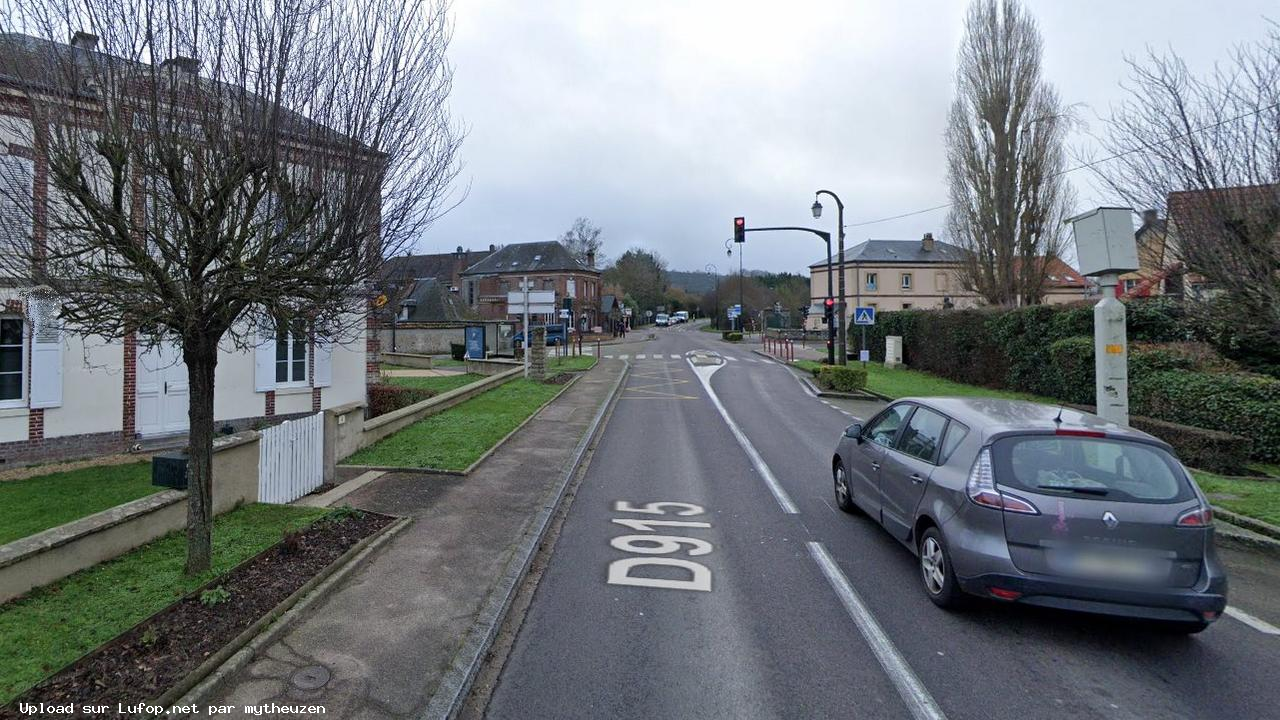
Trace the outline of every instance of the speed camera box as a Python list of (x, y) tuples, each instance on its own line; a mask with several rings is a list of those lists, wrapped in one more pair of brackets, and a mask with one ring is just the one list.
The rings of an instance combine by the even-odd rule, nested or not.
[(1109, 274), (1131, 272), (1139, 268), (1133, 223), (1133, 211), (1129, 208), (1103, 207), (1074, 217), (1069, 220), (1073, 227), (1080, 273), (1086, 276), (1097, 276)]

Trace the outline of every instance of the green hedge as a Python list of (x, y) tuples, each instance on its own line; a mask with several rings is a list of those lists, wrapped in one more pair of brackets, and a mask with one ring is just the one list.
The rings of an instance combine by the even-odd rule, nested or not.
[(1131, 416), (1130, 421), (1131, 426), (1168, 442), (1175, 450), (1180, 460), (1186, 465), (1207, 471), (1228, 474), (1239, 474), (1245, 472), (1252, 453), (1253, 443), (1250, 439), (1239, 435), (1169, 422), (1141, 416)]
[(815, 374), (818, 385), (824, 389), (840, 392), (856, 392), (866, 387), (867, 377), (867, 371), (861, 367), (843, 366), (823, 366), (815, 370)]
[(1266, 376), (1237, 373), (1214, 373), (1179, 370), (1166, 370), (1146, 373), (1132, 378), (1130, 385), (1130, 405), (1133, 413), (1189, 425), (1243, 435), (1253, 440), (1253, 457), (1270, 462), (1280, 461), (1280, 380)]
[(744, 338), (742, 332), (730, 331), (722, 331), (722, 339), (727, 341), (736, 342), (740, 341)]
[[(1093, 306), (1087, 303), (1063, 306), (1035, 306), (1006, 310), (907, 310), (881, 313), (867, 334), (873, 360), (883, 361), (885, 336), (902, 336), (907, 367), (963, 383), (1033, 393), (1072, 403), (1094, 403)], [(1239, 365), (1223, 356), (1183, 305), (1167, 298), (1128, 301), (1130, 402), (1132, 413), (1160, 421), (1232, 433), (1250, 438), (1255, 459), (1280, 461), (1280, 378), (1239, 372)], [(1231, 441), (1219, 438), (1183, 443), (1187, 446), (1224, 447)], [(1225, 451), (1224, 463), (1233, 463), (1239, 449)], [(1187, 451), (1201, 457), (1207, 454), (1193, 448)]]

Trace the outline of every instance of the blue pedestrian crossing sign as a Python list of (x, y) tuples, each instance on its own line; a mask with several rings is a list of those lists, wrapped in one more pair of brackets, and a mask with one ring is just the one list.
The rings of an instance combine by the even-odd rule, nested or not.
[(854, 325), (875, 325), (875, 308), (868, 306), (866, 307), (856, 307), (854, 315)]

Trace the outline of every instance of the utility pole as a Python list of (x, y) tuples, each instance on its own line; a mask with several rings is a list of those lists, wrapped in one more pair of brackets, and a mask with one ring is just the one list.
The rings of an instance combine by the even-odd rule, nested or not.
[(524, 351), (523, 356), (524, 378), (528, 380), (530, 373), (530, 362), (531, 330), (529, 324), (529, 282), (527, 276), (523, 276), (521, 285), (524, 295), (523, 314), (524, 336)]
[[(760, 232), (769, 231), (798, 231), (811, 233), (816, 235), (824, 241), (827, 253), (827, 299), (834, 301), (832, 283), (833, 283), (832, 270), (831, 233), (811, 228), (793, 226), (763, 227), (746, 229), (745, 223), (739, 224), (738, 217), (735, 221), (735, 232), (740, 228), (743, 234), (748, 231)], [(829, 321), (827, 346), (828, 352), (828, 364), (835, 364), (835, 339), (834, 335), (835, 325)]]

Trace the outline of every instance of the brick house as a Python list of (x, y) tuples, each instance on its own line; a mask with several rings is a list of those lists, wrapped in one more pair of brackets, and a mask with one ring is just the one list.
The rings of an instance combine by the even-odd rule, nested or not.
[[(522, 278), (528, 277), (532, 290), (554, 290), (557, 307), (561, 308), (565, 299), (573, 300), (574, 326), (580, 330), (601, 326), (601, 272), (594, 267), (594, 258), (589, 256), (585, 263), (578, 260), (558, 241), (507, 244), (461, 273), (463, 300), (484, 319), (499, 320), (510, 319), (507, 304), (508, 292), (519, 290)], [(530, 322), (549, 323), (560, 322), (556, 315), (545, 315)]]
[[(382, 276), (383, 290), (395, 305), (393, 309), (399, 322), (433, 322), (471, 319), (475, 313), (463, 297), (463, 272), (495, 252), (497, 247), (490, 245), (488, 250), (472, 251), (458, 246), (454, 252), (396, 257), (388, 259), (383, 265)], [(385, 324), (389, 319), (389, 313), (381, 319)]]
[[(188, 429), (189, 383), (179, 348), (170, 343), (151, 344), (137, 332), (118, 339), (84, 336), (44, 319), (57, 317), (56, 299), (33, 295), (28, 272), (0, 272), (0, 464), (119, 452), (140, 440), (184, 435)], [(248, 350), (221, 349), (216, 372), (215, 422), (242, 429), (262, 420), (281, 419), (366, 400), (366, 379), (377, 372), (377, 336), (365, 328), (344, 343), (319, 343), (306, 329), (285, 327)], [(48, 162), (34, 145), (29, 107), (19, 102), (22, 88), (6, 87), (17, 75), (11, 67), (26, 61), (32, 49), (55, 44), (61, 53), (96, 53), (97, 37), (79, 32), (69, 46), (19, 35), (0, 35), (0, 90), (9, 90), (10, 100), (0, 104), (0, 177), (7, 185), (0, 197), (0, 232), (8, 239), (44, 243), (49, 230), (44, 226), (50, 187)], [(86, 95), (85, 105), (102, 101), (100, 96)], [(143, 202), (134, 202), (134, 213), (146, 213)], [(135, 170), (135, 187), (143, 184), (140, 171)]]

